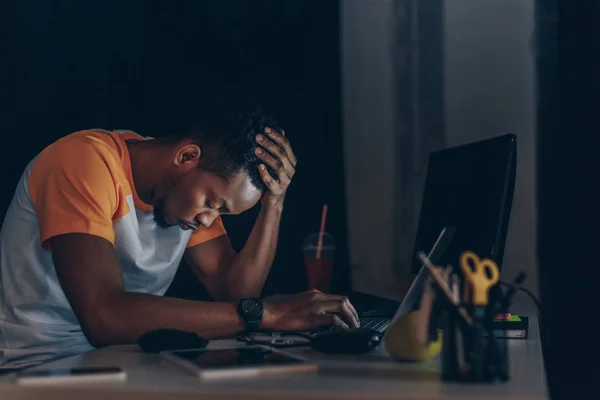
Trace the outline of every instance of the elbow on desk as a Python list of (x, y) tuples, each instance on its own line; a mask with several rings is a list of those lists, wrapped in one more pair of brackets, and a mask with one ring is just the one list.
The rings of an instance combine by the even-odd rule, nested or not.
[(81, 323), (82, 329), (84, 334), (90, 345), (95, 348), (99, 348), (104, 347), (111, 344), (115, 344), (112, 340), (108, 330), (103, 323), (96, 322)]
[(103, 347), (114, 344), (125, 344), (135, 342), (135, 339), (128, 340), (123, 334), (124, 323), (118, 319), (116, 315), (109, 310), (105, 309), (100, 309), (93, 312), (89, 312), (84, 316), (79, 319), (83, 332), (90, 345), (96, 348)]

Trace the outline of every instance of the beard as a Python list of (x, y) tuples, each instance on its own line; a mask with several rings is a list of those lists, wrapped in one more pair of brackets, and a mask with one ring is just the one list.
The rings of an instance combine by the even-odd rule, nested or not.
[(157, 226), (162, 229), (166, 229), (172, 226), (167, 222), (166, 217), (167, 215), (166, 210), (165, 199), (161, 199), (154, 205), (153, 212), (153, 218)]

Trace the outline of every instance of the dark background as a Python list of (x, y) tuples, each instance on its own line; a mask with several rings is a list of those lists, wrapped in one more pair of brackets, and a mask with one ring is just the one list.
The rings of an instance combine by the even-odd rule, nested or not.
[[(265, 294), (275, 291), (288, 292), (303, 290), (306, 286), (301, 249), (302, 241), (308, 233), (318, 230), (322, 203), (329, 203), (328, 228), (336, 238), (339, 247), (335, 285), (344, 288), (348, 285), (344, 186), (341, 127), (338, 34), (338, 5), (336, 1), (288, 0), (152, 1), (100, 2), (27, 0), (0, 4), (0, 152), (1, 183), (0, 210), (3, 216), (10, 202), (14, 188), (26, 164), (42, 149), (60, 137), (81, 129), (130, 129), (146, 136), (161, 136), (174, 130), (203, 95), (220, 90), (234, 91), (257, 97), (286, 130), (299, 160), (297, 173), (287, 195), (277, 256), (265, 289)], [(235, 247), (242, 248), (259, 209), (255, 208), (241, 216), (225, 218), (224, 222)], [(168, 294), (202, 298), (202, 291), (194, 283), (189, 270), (183, 267)]]
[(538, 245), (540, 292), (543, 310), (542, 329), (546, 370), (553, 399), (597, 399), (600, 394), (600, 348), (597, 344), (600, 270), (598, 247), (600, 219), (600, 192), (599, 188), (600, 162), (599, 152), (600, 146), (598, 100), (600, 86), (600, 1), (540, 0), (536, 2), (538, 114), (537, 150), (538, 154), (537, 198), (538, 206)]

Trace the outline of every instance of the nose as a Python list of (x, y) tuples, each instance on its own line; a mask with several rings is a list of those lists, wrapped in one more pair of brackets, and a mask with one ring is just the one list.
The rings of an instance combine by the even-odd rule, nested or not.
[(198, 215), (197, 219), (200, 224), (205, 227), (210, 227), (215, 220), (219, 215), (218, 211), (212, 210), (211, 211), (207, 211), (202, 213)]

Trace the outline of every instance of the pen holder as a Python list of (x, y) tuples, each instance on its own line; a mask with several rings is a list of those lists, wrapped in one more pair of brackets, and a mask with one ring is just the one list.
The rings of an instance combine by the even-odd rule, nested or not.
[(443, 346), (441, 354), (442, 370), (442, 379), (446, 381), (483, 383), (499, 380), (504, 381), (509, 380), (508, 367), (508, 356), (506, 340), (496, 338), (491, 326), (492, 321), (495, 315), (506, 310), (500, 310), (499, 302), (493, 301), (489, 307), (471, 307), (467, 310), (473, 321), (472, 326), (466, 326), (455, 313), (449, 313), (443, 331)]

